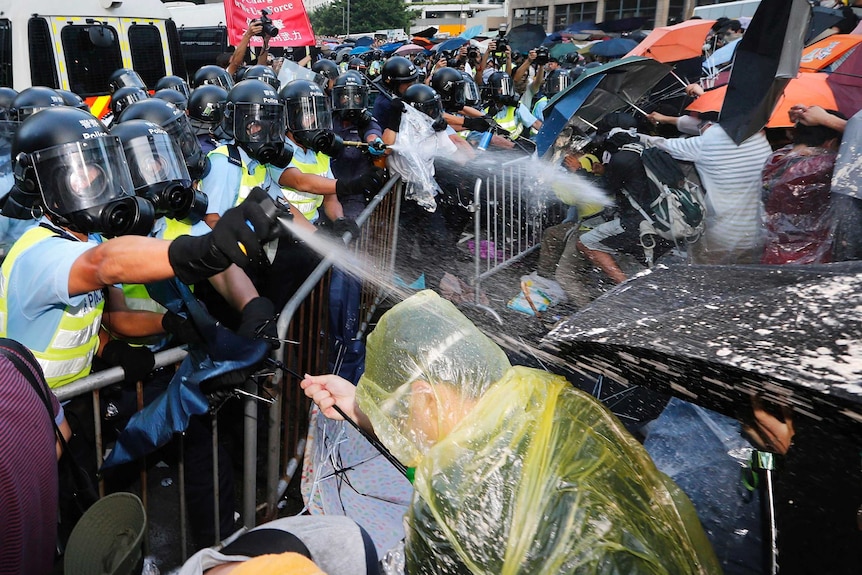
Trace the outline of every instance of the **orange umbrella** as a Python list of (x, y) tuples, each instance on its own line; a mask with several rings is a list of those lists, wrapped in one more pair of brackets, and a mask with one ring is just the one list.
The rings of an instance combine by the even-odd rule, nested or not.
[(800, 71), (814, 72), (823, 70), (834, 63), (857, 47), (862, 40), (862, 35), (854, 34), (836, 34), (827, 37), (805, 48), (802, 53), (800, 67)]
[[(824, 73), (812, 73), (810, 74), (801, 74), (796, 78), (790, 79), (784, 90), (783, 95), (779, 98), (766, 126), (770, 128), (789, 127), (795, 125), (790, 121), (788, 112), (793, 105), (800, 104), (821, 106), (826, 109), (837, 109), (837, 104), (832, 91), (826, 81), (828, 75)], [(726, 85), (707, 92), (687, 107), (687, 111), (702, 112), (717, 112), (721, 110), (727, 86)]]
[(715, 20), (692, 19), (670, 26), (658, 27), (651, 31), (648, 36), (626, 55), (650, 57), (660, 62), (667, 63), (698, 57), (702, 54), (702, 48), (707, 34)]

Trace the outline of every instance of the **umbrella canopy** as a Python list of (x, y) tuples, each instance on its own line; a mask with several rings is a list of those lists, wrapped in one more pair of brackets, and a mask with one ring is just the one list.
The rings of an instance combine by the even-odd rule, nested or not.
[(703, 61), (703, 70), (708, 71), (728, 63), (733, 59), (737, 46), (741, 38), (739, 38), (728, 43), (716, 50), (707, 58)]
[(484, 27), (481, 25), (476, 25), (471, 27), (464, 30), (459, 36), (468, 40), (473, 38), (479, 35), (484, 31)]
[(510, 46), (513, 52), (517, 52), (522, 54), (526, 54), (531, 50), (541, 45), (545, 39), (547, 35), (543, 26), (536, 24), (523, 24), (513, 28), (507, 32), (506, 37), (509, 41)]
[(705, 38), (715, 20), (688, 20), (675, 25), (656, 28), (632, 50), (627, 55), (632, 56), (636, 55), (651, 57), (661, 62), (673, 62), (701, 56)]
[(374, 39), (372, 37), (368, 36), (363, 36), (361, 37), (356, 39), (355, 42), (355, 46), (369, 46), (373, 43)]
[(770, 400), (793, 407), (796, 412), (846, 425), (862, 422), (862, 319), (856, 309), (862, 302), (862, 261), (804, 266), (706, 266), (684, 265), (661, 267), (618, 286), (564, 322), (546, 336), (544, 344), (578, 368), (602, 373), (614, 380), (647, 387), (734, 416), (741, 407), (750, 406), (750, 394), (760, 393)]
[(557, 58), (562, 58), (566, 54), (577, 51), (577, 47), (573, 43), (567, 42), (563, 42), (561, 43), (557, 43), (550, 47), (549, 52), (550, 57)]
[(819, 40), (821, 35), (840, 22), (845, 18), (844, 12), (840, 9), (835, 9), (822, 6), (814, 6), (811, 12), (811, 16), (808, 29), (805, 38), (806, 45)]
[[(770, 128), (791, 127), (795, 124), (789, 120), (789, 111), (792, 106), (803, 102), (807, 105), (817, 105), (827, 109), (834, 109), (838, 107), (835, 97), (828, 83), (829, 76), (824, 73), (813, 73), (811, 74), (801, 74), (796, 78), (790, 79), (778, 96), (772, 113), (764, 127)], [(689, 105), (687, 110), (699, 112), (721, 111), (728, 87), (726, 85), (707, 92)]]
[(636, 103), (659, 82), (667, 75), (672, 67), (649, 58), (635, 56), (618, 60), (588, 69), (583, 73), (569, 86), (555, 96), (544, 110), (545, 120), (536, 140), (538, 155), (543, 155), (554, 142), (562, 129), (569, 124), (575, 126), (584, 134), (589, 133), (597, 122), (608, 113), (625, 109)]
[(358, 55), (362, 54), (371, 50), (370, 46), (364, 46), (366, 45), (362, 46), (357, 46), (349, 51), (350, 56), (351, 55)]
[(432, 50), (437, 52), (457, 50), (469, 41), (468, 39), (460, 37), (454, 37), (446, 40), (434, 46)]
[(383, 45), (379, 48), (385, 55), (390, 55), (398, 50), (396, 49), (403, 47), (406, 43), (403, 41), (394, 42), (388, 43)]
[(613, 38), (604, 40), (591, 45), (589, 51), (591, 55), (614, 58), (617, 57), (622, 57), (632, 51), (637, 47), (638, 43), (634, 40), (626, 38)]
[(418, 53), (427, 51), (424, 47), (414, 43), (409, 43), (397, 48), (394, 52), (394, 54), (402, 56)]
[(336, 51), (336, 61), (339, 62), (347, 55), (350, 55), (352, 50), (353, 50), (353, 47), (345, 47)]
[(832, 71), (828, 76), (827, 81), (835, 97), (837, 104), (837, 109), (849, 118), (862, 108), (862, 50), (856, 48), (842, 60), (837, 61), (831, 66)]
[(798, 74), (804, 37), (808, 26), (810, 6), (806, 0), (762, 0), (746, 32), (738, 44), (727, 90), (719, 121), (726, 132), (738, 145), (763, 128), (771, 117), (775, 104), (787, 82)]
[(840, 63), (854, 51), (862, 40), (862, 35), (846, 34), (835, 34), (817, 42), (805, 48), (802, 53), (800, 67), (800, 71), (810, 72), (823, 71), (833, 71), (833, 67)]
[(412, 43), (419, 45), (427, 49), (431, 49), (434, 44), (430, 39), (422, 36), (414, 36), (411, 40)]

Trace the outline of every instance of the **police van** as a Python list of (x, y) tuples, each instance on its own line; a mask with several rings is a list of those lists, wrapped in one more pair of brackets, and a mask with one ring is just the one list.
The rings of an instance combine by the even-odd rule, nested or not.
[(70, 90), (83, 97), (95, 115), (100, 118), (109, 107), (108, 78), (117, 68), (131, 68), (138, 72), (146, 84), (151, 87), (164, 75), (187, 76), (183, 61), (176, 27), (161, 0), (0, 0), (0, 85), (20, 90), (37, 85)]

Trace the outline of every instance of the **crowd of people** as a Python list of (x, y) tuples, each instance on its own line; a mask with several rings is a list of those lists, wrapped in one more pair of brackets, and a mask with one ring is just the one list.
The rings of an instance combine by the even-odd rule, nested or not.
[[(110, 77), (111, 112), (97, 119), (75, 93), (37, 86), (19, 91), (0, 87), (0, 181), (4, 194), (0, 219), (0, 335), (26, 346), (4, 370), (33, 355), (49, 391), (111, 366), (122, 366), (126, 381), (103, 392), (98, 414), (117, 435), (135, 409), (134, 383), (145, 380), (149, 397), (166, 388), (171, 369), (154, 370), (154, 352), (204, 339), (188, 314), (164, 308), (145, 287), (172, 278), (190, 287), (217, 320), (241, 336), (277, 347), (276, 315), (322, 257), (301, 240), (303, 233), (358, 237), (356, 218), (395, 172), (409, 182), (399, 221), (398, 280), (416, 290), (438, 287), (451, 266), (466, 219), (459, 173), (480, 153), (534, 154), (549, 100), (603, 60), (573, 51), (558, 59), (541, 46), (518, 55), (501, 35), (482, 51), (469, 42), (451, 52), (386, 57), (374, 47), (361, 57), (308, 56), (296, 63), (312, 73), (283, 82), (283, 60), (269, 58), (266, 48), (249, 62), (247, 41), (261, 30), (253, 21), (236, 51), (184, 78), (167, 75), (149, 87), (134, 69), (119, 69)], [(510, 365), (502, 352), (453, 307), (430, 291), (422, 291), (388, 311), (369, 338), (365, 375), (357, 382), (331, 376), (307, 376), (301, 385), (327, 418), (350, 416), (370, 434), (377, 434), (405, 465), (417, 468), (403, 551), (407, 573), (504, 572), (516, 565), (531, 572), (657, 572), (719, 573), (726, 559), (716, 557), (695, 513), (702, 510), (654, 465), (646, 451), (600, 403), (556, 377)], [(587, 178), (614, 199), (606, 206), (575, 205), (556, 257), (541, 269), (583, 306), (587, 267), (602, 274), (599, 290), (628, 280), (632, 261), (646, 267), (668, 254), (705, 264), (807, 264), (860, 259), (860, 208), (855, 185), (835, 186), (832, 172), (839, 154), (855, 154), (841, 134), (858, 132), (858, 119), (802, 102), (791, 110), (794, 129), (756, 133), (738, 145), (713, 116), (615, 111), (602, 118), (592, 134), (558, 139), (553, 167)], [(38, 547), (2, 545), (0, 565), (21, 565), (20, 573), (48, 573), (55, 558), (57, 526), (47, 509), (63, 496), (53, 487), (14, 475), (15, 460), (44, 471), (59, 454), (49, 437), (53, 420), (70, 444), (94, 444), (91, 402), (74, 400), (63, 406), (49, 401), (50, 418), (30, 422), (33, 453), (8, 452), (0, 482), (15, 524), (39, 521), (21, 532)], [(300, 519), (268, 526), (219, 553), (204, 549), (181, 573), (250, 572), (267, 560), (301, 566), (309, 557), (330, 573), (351, 572), (347, 560), (374, 573), (378, 559), (365, 531), (354, 524)], [(214, 470), (210, 414), (193, 417), (184, 435), (189, 515), (196, 548), (207, 548), (235, 530), (232, 462), (222, 445)], [(682, 237), (659, 233), (653, 208), (661, 192), (646, 167), (658, 149), (701, 191), (705, 214), (696, 234)], [(37, 419), (26, 378), (3, 377), (3, 406), (29, 401), (26, 416)], [(794, 426), (764, 415), (755, 442), (768, 435), (782, 452), (790, 449)], [(704, 47), (711, 52), (745, 33), (739, 20), (715, 25)], [(432, 186), (414, 176), (403, 149), (426, 148)], [(129, 469), (102, 470), (111, 490), (129, 486)], [(210, 383), (210, 389), (242, 383), (245, 373)], [(254, 555), (293, 553), (286, 557), (235, 565)], [(212, 510), (214, 474), (219, 478), (219, 517)], [(685, 91), (693, 98), (703, 93), (704, 86), (694, 81)], [(288, 235), (272, 211), (298, 231)], [(534, 521), (537, 516), (553, 517), (561, 526)], [(176, 457), (177, 446), (169, 444), (163, 456)], [(13, 432), (2, 432), (1, 454)], [(321, 532), (340, 540), (320, 544)]]

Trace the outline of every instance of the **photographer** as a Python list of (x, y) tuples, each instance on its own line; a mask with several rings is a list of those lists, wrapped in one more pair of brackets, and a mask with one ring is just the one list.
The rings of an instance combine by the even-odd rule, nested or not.
[(238, 72), (244, 65), (249, 48), (249, 44), (252, 37), (257, 36), (261, 36), (263, 40), (263, 46), (256, 59), (252, 60), (252, 64), (262, 64), (266, 65), (270, 64), (268, 49), (270, 39), (278, 34), (279, 30), (274, 26), (269, 18), (269, 11), (265, 9), (261, 11), (261, 18), (251, 21), (248, 28), (234, 51), (226, 68), (232, 77), (236, 78)]
[(502, 71), (510, 75), (512, 71), (512, 58), (511, 49), (506, 38), (501, 37), (490, 42), (487, 51), (483, 54), (474, 76), (477, 85), (483, 86), (487, 83), (487, 79), (495, 72)]

